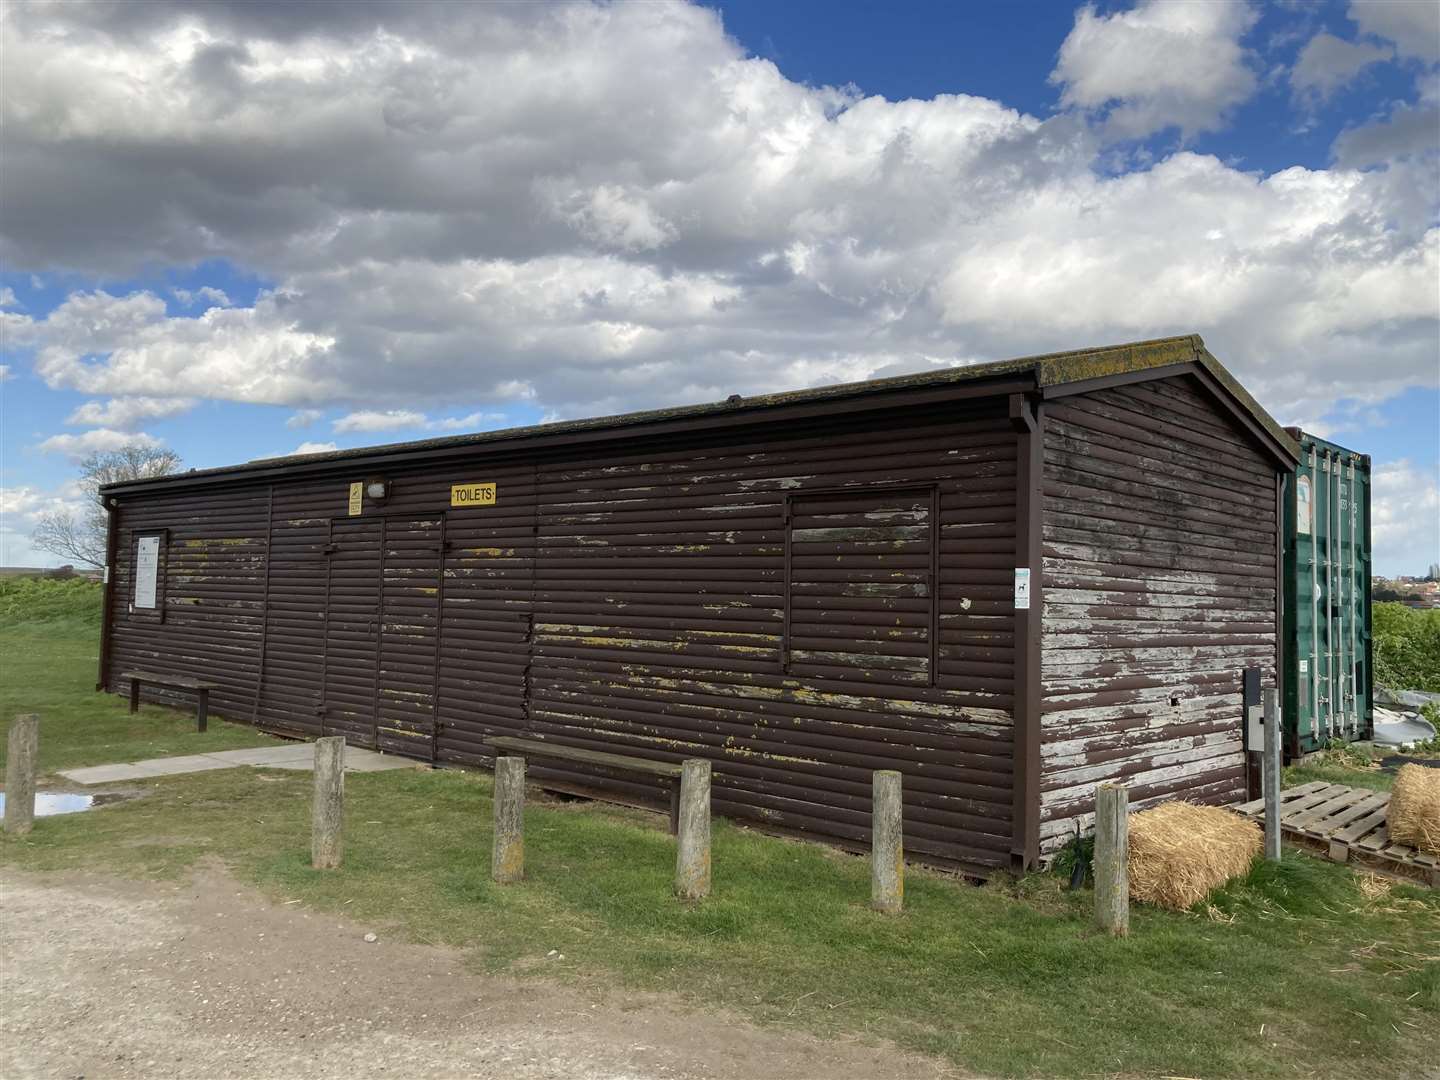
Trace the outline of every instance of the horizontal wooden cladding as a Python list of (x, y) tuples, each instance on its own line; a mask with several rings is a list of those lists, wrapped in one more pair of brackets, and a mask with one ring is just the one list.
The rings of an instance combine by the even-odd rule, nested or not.
[(1277, 606), (1275, 472), (1270, 461), (1190, 377), (1179, 377), (1097, 391), (1047, 406), (1044, 493), (1042, 715), (1042, 851), (1051, 852), (1092, 819), (1094, 787), (1103, 780), (1124, 780), (1140, 805), (1174, 796), (1220, 803), (1245, 795), (1241, 731), (1240, 672), (1256, 666), (1274, 679)]
[[(112, 627), (108, 675), (113, 690), (116, 673), (133, 667), (204, 679), (220, 686), (211, 695), (211, 708), (222, 714), (248, 716), (259, 672), (259, 644), (262, 635), (264, 562), (268, 491), (231, 491), (194, 506), (182, 498), (164, 497), (127, 504), (116, 522), (118, 538), (111, 613)], [(133, 561), (136, 536), (162, 534), (161, 569), (157, 579), (159, 608), (152, 612), (131, 609), (134, 592)], [(190, 699), (157, 686), (142, 689), (144, 698), (173, 704)]]
[[(1010, 840), (1014, 631), (1015, 439), (1003, 410), (994, 402), (857, 422), (797, 422), (781, 437), (696, 436), (593, 457), (394, 468), (387, 500), (348, 515), (348, 480), (276, 479), (272, 485), (148, 494), (122, 500), (113, 672), (118, 664), (202, 674), (220, 683), (216, 711), (294, 735), (332, 734), (438, 762), (486, 764), (491, 736), (515, 733), (672, 761), (699, 755), (715, 762), (717, 809), (735, 818), (854, 846), (868, 841), (869, 771), (892, 766), (906, 773), (907, 848), (918, 856), (977, 869), (1004, 865)], [(169, 529), (164, 622), (128, 617), (130, 536), (143, 527)], [(536, 771), (568, 785), (657, 805), (662, 793), (632, 777), (591, 775), (569, 768)], [(495, 483), (495, 506), (450, 508), (452, 484)], [(876, 506), (875, 491), (921, 490), (915, 505)]]

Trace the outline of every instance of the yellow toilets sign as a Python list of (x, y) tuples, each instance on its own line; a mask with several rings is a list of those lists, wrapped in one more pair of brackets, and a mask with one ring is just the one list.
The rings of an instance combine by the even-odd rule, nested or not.
[(497, 485), (492, 482), (454, 485), (451, 489), (451, 507), (461, 507), (491, 506), (497, 503)]

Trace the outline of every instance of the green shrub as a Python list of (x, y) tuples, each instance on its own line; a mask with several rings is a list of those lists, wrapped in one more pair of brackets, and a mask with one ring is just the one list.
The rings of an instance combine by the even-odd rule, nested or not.
[(1404, 689), (1440, 693), (1440, 609), (1418, 610), (1394, 603), (1376, 603), (1373, 609), (1373, 643), (1376, 685), (1397, 690)]
[(0, 577), (0, 624), (9, 626), (21, 623), (76, 619), (99, 623), (104, 586), (81, 576), (59, 579), (31, 577)]

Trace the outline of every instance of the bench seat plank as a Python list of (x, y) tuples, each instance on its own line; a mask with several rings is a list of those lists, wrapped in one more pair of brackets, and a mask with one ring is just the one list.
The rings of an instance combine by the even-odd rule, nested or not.
[(123, 672), (121, 678), (127, 680), (138, 680), (144, 683), (158, 685), (167, 685), (196, 690), (202, 689), (211, 690), (219, 689), (219, 684), (181, 675), (171, 675), (139, 670)]
[(567, 761), (598, 767), (639, 773), (659, 778), (669, 791), (669, 827), (672, 835), (678, 834), (680, 785), (683, 765), (655, 761), (648, 759), (569, 746), (543, 741), (509, 737), (494, 737), (487, 742), (498, 751), (507, 751), (518, 755)]
[(496, 737), (487, 741), (498, 749), (518, 754), (552, 758), (597, 766), (615, 768), (677, 780), (682, 775), (683, 767), (677, 763), (660, 762), (647, 759), (562, 745), (543, 741), (506, 737)]

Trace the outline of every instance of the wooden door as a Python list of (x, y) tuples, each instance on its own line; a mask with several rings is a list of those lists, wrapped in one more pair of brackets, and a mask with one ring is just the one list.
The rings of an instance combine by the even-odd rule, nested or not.
[(327, 550), (327, 574), (321, 715), (321, 734), (342, 735), (353, 745), (372, 747), (376, 744), (377, 649), (380, 617), (381, 545), (383, 518), (334, 521)]

